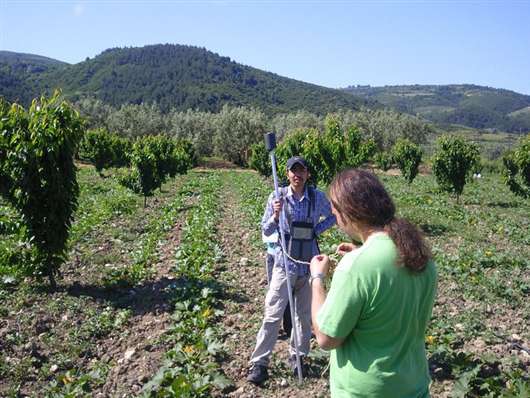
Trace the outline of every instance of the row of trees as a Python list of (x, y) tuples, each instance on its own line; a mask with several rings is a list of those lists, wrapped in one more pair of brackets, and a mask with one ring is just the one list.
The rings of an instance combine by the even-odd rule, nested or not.
[[(357, 128), (353, 126), (344, 131), (338, 118), (334, 115), (327, 115), (325, 129), (322, 133), (315, 128), (297, 129), (283, 138), (276, 149), (276, 153), (280, 177), (285, 179), (286, 163), (289, 158), (295, 155), (304, 156), (311, 166), (311, 182), (327, 185), (338, 171), (346, 167), (357, 167), (368, 161), (376, 150), (376, 145), (373, 139), (364, 139)], [(255, 169), (263, 175), (267, 176), (271, 174), (271, 164), (264, 143), (253, 144), (251, 149), (250, 166)]]
[(74, 161), (76, 155), (92, 161), (101, 175), (104, 168), (119, 167), (117, 174), (121, 183), (137, 193), (144, 195), (144, 201), (169, 178), (184, 173), (196, 164), (197, 159), (192, 144), (184, 140), (175, 140), (167, 136), (147, 136), (131, 140), (108, 133), (101, 129), (85, 133), (84, 120), (70, 104), (61, 100), (58, 92), (51, 98), (35, 99), (27, 110), (17, 104), (10, 104), (0, 97), (0, 196), (19, 213), (25, 249), (6, 254), (9, 258), (1, 257), (0, 261), (17, 264), (22, 274), (49, 278), (51, 285), (56, 286), (55, 278), (66, 256), (67, 242), (74, 213), (77, 208), (79, 192)]
[(80, 144), (80, 147), (77, 155), (79, 159), (91, 162), (95, 167), (97, 172), (102, 176), (103, 170), (113, 167), (122, 167), (131, 165), (129, 155), (132, 151), (134, 141), (115, 134), (109, 133), (105, 130), (101, 128), (94, 130), (90, 130), (86, 132)]
[(135, 141), (132, 146), (132, 151), (129, 157), (130, 161), (130, 168), (123, 174), (119, 178), (120, 183), (139, 194), (143, 194), (145, 208), (147, 196), (152, 196), (155, 190), (161, 188), (162, 184), (169, 178), (173, 178), (178, 174), (184, 174), (195, 165), (196, 160), (192, 146), (186, 141), (176, 141), (166, 136), (159, 135), (155, 136), (147, 136)]
[(104, 169), (127, 167), (127, 170), (117, 171), (120, 183), (139, 194), (143, 194), (145, 200), (169, 178), (173, 178), (178, 174), (184, 174), (191, 168), (197, 164), (197, 157), (191, 142), (184, 140), (176, 140), (164, 135), (149, 135), (132, 139), (125, 138), (115, 134), (109, 133), (102, 128), (88, 131), (81, 142), (80, 149), (78, 155), (80, 159), (93, 163), (100, 176)]
[[(299, 129), (286, 135), (280, 142), (276, 150), (279, 175), (285, 179), (286, 161), (291, 156), (300, 155), (306, 158), (311, 167), (313, 182), (327, 185), (337, 172), (347, 167), (358, 167), (370, 160), (385, 171), (394, 165), (399, 168), (403, 177), (410, 184), (418, 174), (423, 154), (419, 145), (406, 138), (399, 138), (388, 151), (380, 151), (372, 138), (364, 139), (355, 125), (345, 129), (335, 114), (326, 118), (326, 127), (323, 133), (313, 128)], [(432, 171), (441, 190), (455, 194), (458, 201), (466, 183), (481, 169), (481, 160), (478, 146), (457, 135), (441, 135), (436, 142), (436, 151), (432, 158)], [(530, 134), (521, 140), (520, 146), (504, 155), (504, 178), (511, 191), (522, 197), (530, 197)], [(266, 177), (272, 173), (270, 159), (263, 143), (253, 144), (250, 160), (250, 166)]]
[[(325, 128), (323, 133), (314, 128), (298, 129), (284, 136), (276, 148), (276, 155), (280, 177), (285, 179), (287, 158), (297, 155), (303, 156), (311, 166), (311, 182), (326, 185), (330, 183), (332, 179), (339, 171), (348, 167), (359, 167), (367, 162), (377, 160), (386, 171), (393, 164), (397, 165), (408, 183), (412, 182), (418, 173), (423, 153), (419, 145), (407, 138), (399, 138), (389, 150), (381, 151), (373, 138), (364, 138), (357, 127), (353, 124), (346, 128), (342, 118), (336, 114), (327, 116), (325, 120)], [(251, 146), (250, 166), (264, 176), (270, 176), (272, 167), (269, 156), (263, 142)]]
[[(23, 233), (29, 249), (23, 262), (24, 274), (48, 277), (53, 286), (60, 264), (64, 261), (68, 236), (79, 193), (74, 162), (76, 154), (93, 162), (100, 173), (106, 168), (119, 167), (116, 172), (121, 183), (146, 197), (151, 195), (166, 179), (185, 172), (196, 163), (195, 145), (190, 141), (183, 139), (176, 140), (169, 135), (148, 135), (131, 139), (99, 129), (85, 133), (84, 120), (74, 108), (60, 99), (57, 92), (52, 98), (35, 100), (28, 110), (0, 99), (0, 194), (20, 215)], [(311, 127), (290, 131), (281, 140), (276, 152), (279, 162), (279, 170), (284, 172), (287, 159), (294, 155), (303, 155), (312, 166), (314, 181), (327, 184), (341, 168), (359, 166), (372, 159), (386, 157), (386, 162), (396, 164), (409, 183), (417, 174), (422, 155), (418, 144), (404, 137), (398, 138), (389, 150), (390, 141), (380, 146), (374, 136), (365, 135), (358, 126), (345, 122), (347, 114), (331, 114), (324, 119), (324, 128)], [(226, 159), (243, 164), (249, 159), (252, 166), (267, 176), (271, 169), (268, 156), (262, 143), (265, 123), (258, 111), (241, 108), (225, 108), (216, 120), (214, 141)], [(459, 195), (473, 172), (479, 169), (480, 158), (478, 147), (457, 136), (443, 136), (438, 139), (436, 152), (432, 161), (433, 172), (441, 188)], [(530, 135), (523, 139), (519, 146), (504, 156), (505, 176), (508, 186), (518, 195), (530, 197)], [(190, 112), (180, 115), (201, 122), (200, 113)], [(315, 122), (306, 114), (300, 113), (294, 116)], [(281, 123), (286, 123), (290, 118), (283, 118)]]
[[(432, 170), (435, 177), (442, 190), (456, 194), (458, 200), (467, 181), (482, 168), (479, 147), (475, 144), (466, 141), (463, 137), (451, 135), (443, 135), (437, 139), (437, 149), (432, 162)], [(511, 151), (506, 152), (502, 158), (504, 166), (502, 173), (505, 182), (513, 193), (524, 198), (530, 198), (530, 133), (520, 140), (519, 145)]]
[[(268, 117), (260, 109), (245, 107), (233, 107), (225, 106), (217, 113), (188, 110), (184, 112), (171, 110), (167, 113), (162, 113), (155, 104), (124, 105), (117, 109), (93, 99), (84, 99), (75, 104), (81, 113), (87, 117), (90, 128), (102, 128), (128, 138), (164, 133), (175, 138), (190, 140), (199, 156), (217, 155), (245, 167), (248, 163), (250, 154), (249, 149), (252, 144), (260, 142), (265, 131), (276, 131), (280, 139), (289, 132), (299, 129), (313, 129), (322, 133), (326, 130), (326, 116), (317, 115), (306, 111), (300, 111)], [(359, 111), (341, 111), (328, 115), (344, 126), (356, 125), (364, 140), (372, 139), (379, 150), (388, 150), (400, 138), (407, 138), (417, 144), (425, 143), (434, 130), (431, 126), (414, 117), (387, 110), (375, 110), (366, 109)]]

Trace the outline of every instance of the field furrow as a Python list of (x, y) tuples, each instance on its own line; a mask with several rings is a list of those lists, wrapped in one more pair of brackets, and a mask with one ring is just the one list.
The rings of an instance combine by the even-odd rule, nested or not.
[[(248, 363), (261, 324), (267, 285), (264, 261), (265, 253), (259, 225), (266, 200), (273, 187), (270, 181), (249, 170), (199, 168), (166, 183), (143, 208), (143, 198), (132, 195), (118, 186), (112, 175), (103, 179), (87, 166), (80, 173), (81, 197), (70, 243), (70, 250), (57, 291), (24, 279), (17, 284), (5, 283), (0, 291), (0, 396), (99, 397), (143, 396), (148, 397), (329, 397), (327, 364), (328, 354), (312, 343), (309, 374), (300, 386), (287, 367), (288, 341), (281, 332), (269, 365), (270, 379), (260, 388), (246, 382)], [(497, 176), (470, 183), (459, 203), (438, 191), (431, 175), (421, 175), (409, 186), (398, 176), (380, 173), (381, 178), (393, 196), (400, 216), (406, 217), (421, 227), (433, 249), (439, 273), (439, 287), (432, 318), (425, 339), (432, 379), (431, 397), (509, 396), (508, 392), (527, 391), (530, 363), (529, 306), (530, 281), (529, 202), (512, 196)], [(320, 247), (324, 253), (333, 253), (336, 244), (348, 238), (335, 227), (321, 236)], [(14, 214), (7, 212), (2, 250), (17, 248), (16, 224), (8, 224)]]

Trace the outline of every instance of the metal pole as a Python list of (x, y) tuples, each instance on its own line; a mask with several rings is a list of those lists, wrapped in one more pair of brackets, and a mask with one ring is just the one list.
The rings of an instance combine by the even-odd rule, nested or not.
[[(299, 342), (297, 329), (297, 325), (295, 321), (295, 307), (293, 302), (292, 291), (289, 274), (287, 267), (286, 256), (283, 248), (286, 248), (285, 235), (282, 228), (285, 215), (284, 207), (283, 205), (280, 214), (279, 226), (280, 230), (280, 238), (282, 242), (281, 256), (287, 282), (289, 304), (290, 306), (290, 311), (292, 326), (292, 330), (294, 341), (296, 357), (296, 364), (299, 383), (302, 383), (302, 373), (299, 349)], [(274, 133), (268, 133), (265, 138), (267, 149), (270, 150), (270, 154), (275, 192), (276, 199), (280, 199), (275, 154), (274, 155), (275, 140)], [(270, 136), (272, 134), (272, 139)]]

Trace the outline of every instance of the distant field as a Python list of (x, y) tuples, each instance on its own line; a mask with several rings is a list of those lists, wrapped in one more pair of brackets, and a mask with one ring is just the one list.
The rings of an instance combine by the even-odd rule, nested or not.
[[(471, 142), (478, 144), (482, 157), (489, 160), (498, 158), (507, 150), (517, 145), (519, 140), (524, 136), (520, 134), (500, 132), (492, 133), (474, 129), (458, 127), (453, 127), (455, 128), (448, 133), (453, 134), (461, 135)], [(423, 146), (425, 152), (425, 156), (428, 157), (434, 153), (436, 147), (435, 145), (436, 137), (432, 137), (431, 141)]]
[(508, 115), (511, 116), (515, 116), (524, 114), (525, 115), (529, 115), (530, 113), (530, 106), (529, 106), (513, 112)]
[(454, 110), (456, 108), (449, 106), (436, 105), (432, 105), (430, 106), (426, 106), (414, 108), (416, 112), (422, 115), (434, 112), (446, 112)]

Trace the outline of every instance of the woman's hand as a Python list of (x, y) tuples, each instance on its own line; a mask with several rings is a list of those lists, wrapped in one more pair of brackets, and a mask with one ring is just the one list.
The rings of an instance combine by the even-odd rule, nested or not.
[(328, 256), (324, 254), (320, 254), (322, 255), (317, 255), (312, 258), (310, 265), (310, 270), (312, 275), (315, 275), (319, 273), (326, 275), (328, 274), (330, 264), (330, 260)]
[(355, 245), (352, 243), (348, 242), (344, 242), (340, 244), (339, 244), (337, 248), (336, 253), (342, 256), (343, 255), (354, 250), (358, 248), (359, 247)]
[(279, 222), (279, 216), (281, 211), (282, 205), (282, 201), (278, 199), (275, 199), (272, 204), (274, 218), (276, 222)]

